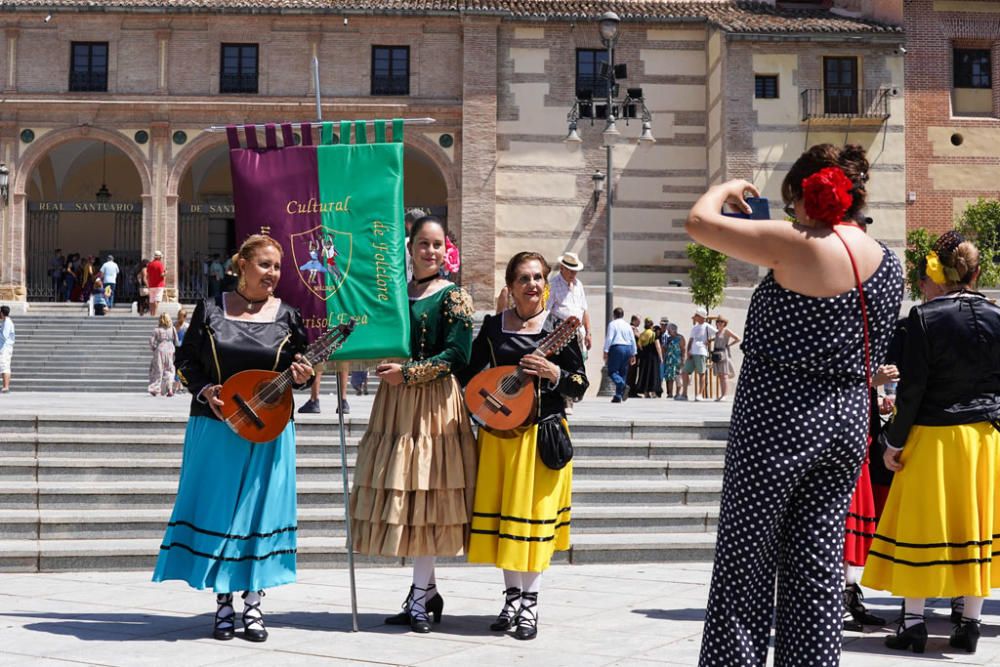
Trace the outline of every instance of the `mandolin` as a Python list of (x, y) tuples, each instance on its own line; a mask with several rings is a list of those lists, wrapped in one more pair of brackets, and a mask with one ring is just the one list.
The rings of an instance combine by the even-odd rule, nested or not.
[[(534, 377), (527, 374), (518, 366), (509, 365), (486, 369), (473, 377), (465, 389), (465, 403), (472, 416), (477, 422), (497, 431), (510, 430), (524, 425), (536, 412), (536, 400), (535, 383), (530, 380)], [(571, 316), (565, 320), (550, 334), (544, 339), (533, 353), (546, 357), (553, 355), (566, 346), (576, 335), (580, 322), (577, 317)]]
[[(278, 437), (291, 419), (293, 407), (292, 392), (292, 374), (290, 368), (280, 373), (266, 370), (247, 370), (234, 374), (223, 384), (218, 396), (224, 403), (219, 409), (226, 424), (241, 437), (255, 443), (268, 442)], [(331, 353), (342, 346), (356, 326), (353, 318), (347, 323), (328, 329), (308, 347), (303, 356), (312, 365), (329, 359)]]

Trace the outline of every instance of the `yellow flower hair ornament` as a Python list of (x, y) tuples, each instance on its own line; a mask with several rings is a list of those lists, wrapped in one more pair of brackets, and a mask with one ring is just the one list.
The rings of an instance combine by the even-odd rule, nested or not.
[(935, 251), (931, 251), (926, 256), (926, 275), (936, 284), (940, 286), (945, 285), (947, 282), (945, 275), (944, 268), (940, 260), (938, 255)]

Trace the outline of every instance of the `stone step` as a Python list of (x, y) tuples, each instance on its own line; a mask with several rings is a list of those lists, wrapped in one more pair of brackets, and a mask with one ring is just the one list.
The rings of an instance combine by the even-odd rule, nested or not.
[[(98, 540), (11, 540), (0, 543), (0, 572), (57, 572), (153, 570), (161, 542), (157, 539), (134, 539)], [(578, 533), (573, 536), (571, 549), (567, 552), (556, 552), (553, 562), (586, 563), (688, 561), (710, 561), (714, 553), (715, 533), (670, 533), (627, 535)], [(343, 537), (302, 537), (297, 540), (297, 564), (303, 569), (314, 567), (346, 567), (347, 555)], [(404, 560), (355, 556), (355, 566), (360, 567), (400, 565)], [(464, 559), (438, 559), (443, 563), (463, 563)]]
[[(71, 509), (76, 508), (99, 509), (129, 508), (140, 509), (171, 508), (177, 487), (177, 481), (145, 481), (141, 484), (129, 482), (41, 482), (5, 481), (0, 488), (0, 509)], [(645, 480), (634, 480), (624, 484), (606, 480), (583, 480), (574, 480), (573, 497), (574, 506), (593, 505), (612, 506), (623, 505), (707, 505), (719, 502), (722, 480), (649, 481)], [(343, 503), (343, 493), (339, 479), (325, 481), (302, 481), (297, 484), (299, 506), (329, 506)]]
[[(7, 457), (39, 457), (44, 459), (81, 458), (110, 461), (133, 458), (152, 460), (179, 458), (182, 452), (183, 432), (175, 429), (158, 434), (147, 431), (141, 434), (78, 431), (74, 432), (14, 433), (0, 433), (0, 464)], [(721, 462), (725, 452), (726, 442), (706, 440), (682, 441), (657, 441), (617, 440), (579, 437), (574, 439), (575, 458), (584, 460), (593, 458), (615, 460), (623, 463), (622, 467), (651, 458), (659, 462), (666, 460), (677, 463)], [(297, 449), (300, 457), (336, 457), (339, 461), (339, 439), (333, 428), (324, 433), (320, 430), (300, 428), (297, 435)], [(364, 428), (362, 424), (356, 429), (352, 428), (346, 439), (347, 456), (355, 456)], [(689, 474), (698, 475), (696, 465)]]
[[(96, 509), (83, 513), (77, 510), (0, 510), (0, 545), (7, 540), (160, 539), (170, 516), (171, 508), (151, 509)], [(635, 506), (623, 505), (618, 507), (576, 507), (572, 514), (573, 534), (622, 534), (666, 532), (701, 533), (716, 530), (719, 509), (714, 506)], [(342, 505), (326, 507), (302, 506), (298, 511), (299, 537), (345, 536), (344, 509)]]
[[(181, 466), (181, 457), (142, 458), (121, 456), (113, 458), (87, 457), (83, 458), (39, 456), (39, 458), (7, 456), (0, 458), (0, 481), (77, 482), (106, 482), (125, 481), (140, 485), (148, 481), (177, 481)], [(654, 460), (650, 459), (625, 461), (583, 455), (574, 458), (574, 479), (647, 480), (721, 479), (723, 461), (673, 461), (666, 459)], [(339, 478), (341, 469), (339, 456), (313, 457), (315, 453), (310, 451), (310, 456), (298, 456), (297, 461), (297, 479), (304, 481), (319, 481)], [(349, 473), (353, 474), (356, 459), (353, 451), (347, 460)]]

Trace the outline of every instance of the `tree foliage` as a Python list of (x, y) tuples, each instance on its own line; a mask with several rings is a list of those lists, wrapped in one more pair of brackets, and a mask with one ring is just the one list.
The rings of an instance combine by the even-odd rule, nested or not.
[(911, 299), (919, 301), (923, 298), (920, 289), (920, 263), (930, 251), (935, 238), (925, 228), (917, 228), (908, 232), (906, 236), (905, 262), (906, 276), (906, 283)]
[(1000, 200), (979, 198), (975, 203), (970, 203), (960, 217), (957, 226), (958, 231), (964, 236), (975, 243), (980, 250), (981, 262), (981, 272), (979, 282), (980, 287), (994, 287), (1000, 284), (1000, 264), (995, 260), (1000, 259)]
[(704, 307), (709, 311), (721, 304), (723, 300), (726, 283), (726, 266), (728, 257), (722, 253), (698, 244), (691, 243), (686, 246), (687, 257), (692, 261), (693, 265), (689, 272), (691, 297), (695, 304)]

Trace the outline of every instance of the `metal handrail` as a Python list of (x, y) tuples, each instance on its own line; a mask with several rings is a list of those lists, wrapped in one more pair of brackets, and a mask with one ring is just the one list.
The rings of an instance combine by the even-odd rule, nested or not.
[(863, 118), (884, 120), (890, 117), (889, 106), (890, 91), (885, 88), (871, 89), (823, 88), (821, 89), (804, 89), (801, 94), (802, 120), (808, 120), (814, 118)]

